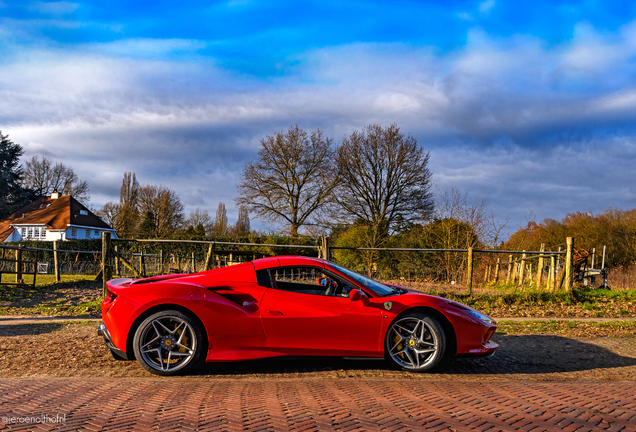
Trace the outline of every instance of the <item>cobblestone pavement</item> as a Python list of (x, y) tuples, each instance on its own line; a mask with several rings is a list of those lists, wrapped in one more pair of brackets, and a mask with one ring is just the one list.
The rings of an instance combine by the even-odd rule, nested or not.
[[(525, 381), (461, 382), (384, 379), (285, 379), (255, 378), (251, 380), (188, 378), (153, 378), (120, 379), (54, 378), (10, 378), (0, 380), (0, 413), (5, 430), (215, 430), (221, 431), (250, 430), (318, 431), (325, 430), (360, 431), (406, 431), (411, 430), (456, 431), (469, 430), (492, 431), (499, 430), (636, 431), (636, 382), (529, 382)], [(17, 424), (20, 420), (28, 417), (66, 420), (47, 424)]]

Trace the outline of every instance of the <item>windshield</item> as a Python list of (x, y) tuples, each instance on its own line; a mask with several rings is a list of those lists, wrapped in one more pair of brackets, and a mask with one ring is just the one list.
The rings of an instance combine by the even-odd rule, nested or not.
[(347, 276), (366, 287), (375, 294), (381, 297), (397, 294), (401, 293), (401, 291), (391, 287), (387, 286), (369, 278), (353, 271), (333, 263), (329, 261), (329, 265), (338, 270)]

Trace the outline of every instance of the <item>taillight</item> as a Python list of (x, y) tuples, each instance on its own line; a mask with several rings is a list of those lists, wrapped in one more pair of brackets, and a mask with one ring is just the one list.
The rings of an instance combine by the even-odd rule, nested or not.
[(102, 306), (107, 308), (105, 312), (109, 312), (108, 311), (117, 297), (118, 296), (109, 290), (107, 295), (105, 299), (103, 300), (102, 305)]

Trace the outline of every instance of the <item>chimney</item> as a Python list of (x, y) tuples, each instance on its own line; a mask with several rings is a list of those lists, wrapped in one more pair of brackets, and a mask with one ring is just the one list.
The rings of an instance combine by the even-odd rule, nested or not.
[(53, 200), (58, 199), (59, 195), (59, 193), (57, 192), (53, 192), (51, 195), (51, 199)]

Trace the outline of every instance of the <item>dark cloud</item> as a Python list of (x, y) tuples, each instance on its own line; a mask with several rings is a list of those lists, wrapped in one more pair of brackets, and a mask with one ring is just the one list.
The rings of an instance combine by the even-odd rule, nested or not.
[[(636, 160), (636, 136), (633, 126), (636, 115), (636, 64), (636, 32), (630, 24), (611, 38), (584, 30), (569, 43), (547, 47), (542, 41), (522, 36), (493, 41), (478, 30), (473, 31), (465, 48), (438, 54), (434, 49), (406, 44), (358, 44), (313, 50), (289, 58), (285, 76), (266, 79), (230, 73), (208, 58), (169, 59), (173, 50), (197, 50), (203, 41), (146, 41), (86, 46), (70, 51), (31, 51), (0, 66), (0, 129), (25, 146), (28, 157), (39, 153), (69, 163), (83, 179), (90, 181), (94, 206), (117, 198), (123, 172), (135, 171), (141, 183), (161, 183), (178, 191), (189, 211), (201, 206), (213, 213), (219, 201), (227, 203), (231, 218), (236, 213), (232, 200), (242, 165), (256, 157), (260, 138), (294, 124), (310, 129), (321, 128), (337, 140), (354, 129), (373, 123), (396, 123), (430, 152), (434, 181), (442, 188), (457, 187), (468, 190), (476, 198), (487, 197), (496, 216), (510, 219), (514, 225), (522, 223), (530, 210), (540, 218), (559, 218), (572, 211), (635, 207), (633, 164)], [(154, 54), (134, 60), (125, 53), (138, 48)]]

